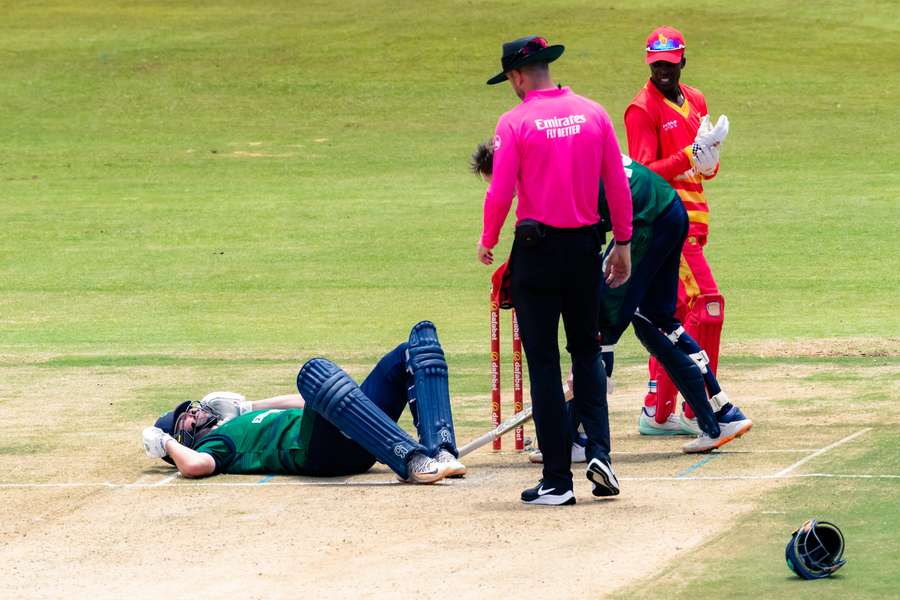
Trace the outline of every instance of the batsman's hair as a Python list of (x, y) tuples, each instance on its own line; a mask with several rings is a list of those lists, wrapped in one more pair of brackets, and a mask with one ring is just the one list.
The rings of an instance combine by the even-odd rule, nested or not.
[(479, 175), (483, 177), (488, 177), (492, 176), (493, 155), (493, 145), (489, 142), (485, 142), (478, 145), (472, 155), (470, 161), (470, 168), (475, 175)]

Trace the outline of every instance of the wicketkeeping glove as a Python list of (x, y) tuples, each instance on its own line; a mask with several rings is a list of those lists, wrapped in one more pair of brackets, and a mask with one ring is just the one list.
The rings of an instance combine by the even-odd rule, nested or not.
[(719, 146), (727, 136), (729, 129), (729, 121), (726, 115), (721, 115), (718, 119), (715, 126), (711, 126), (711, 122), (707, 114), (701, 120), (697, 135), (695, 138), (695, 144), (701, 145), (707, 148), (711, 148)]
[(708, 134), (713, 128), (710, 117), (708, 114), (701, 118), (697, 133), (695, 139), (695, 141), (703, 135)]
[(152, 458), (162, 458), (167, 455), (166, 446), (167, 441), (173, 439), (171, 435), (156, 427), (148, 427), (144, 429), (142, 434), (145, 453)]
[(224, 391), (217, 391), (206, 395), (200, 402), (201, 406), (216, 416), (219, 420), (224, 422), (246, 413), (252, 411), (252, 402), (246, 400), (245, 396), (237, 393)]
[(692, 164), (696, 170), (705, 176), (710, 177), (715, 174), (716, 168), (719, 161), (719, 152), (718, 147), (706, 147), (701, 144), (696, 143), (692, 145)]

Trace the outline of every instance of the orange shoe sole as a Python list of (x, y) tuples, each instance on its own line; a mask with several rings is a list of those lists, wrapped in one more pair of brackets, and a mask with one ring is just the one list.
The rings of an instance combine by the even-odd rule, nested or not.
[(749, 431), (752, 427), (753, 423), (750, 421), (743, 427), (731, 435), (730, 436), (717, 438), (712, 446), (700, 449), (689, 449), (683, 448), (683, 452), (687, 454), (708, 453), (736, 439), (741, 437)]

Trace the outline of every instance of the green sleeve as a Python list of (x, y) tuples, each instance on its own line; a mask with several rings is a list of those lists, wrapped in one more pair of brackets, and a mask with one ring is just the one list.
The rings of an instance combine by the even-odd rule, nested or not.
[(212, 475), (216, 475), (227, 471), (233, 462), (236, 456), (236, 451), (234, 442), (226, 436), (212, 433), (203, 439), (201, 443), (196, 449), (196, 451), (206, 453), (212, 456), (215, 462), (215, 469)]

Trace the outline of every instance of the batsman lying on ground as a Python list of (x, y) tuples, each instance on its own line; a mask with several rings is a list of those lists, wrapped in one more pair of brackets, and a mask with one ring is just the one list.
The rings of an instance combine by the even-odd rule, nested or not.
[[(226, 392), (212, 393), (199, 402), (183, 402), (143, 431), (143, 445), (148, 456), (167, 459), (184, 477), (195, 478), (223, 474), (284, 474), (328, 477), (364, 473), (377, 461), (390, 467), (404, 483), (432, 483), (449, 476), (465, 476), (466, 468), (458, 459), (449, 395), (447, 364), (433, 324), (424, 320), (413, 327), (408, 339), (383, 357), (359, 387), (340, 367), (323, 358), (313, 358), (302, 367), (296, 379), (300, 395), (280, 396), (250, 403), (242, 395)], [(396, 424), (408, 402), (419, 436), (418, 443)]]
[[(675, 315), (681, 249), (688, 231), (688, 217), (679, 196), (665, 180), (627, 156), (621, 155), (631, 191), (633, 204), (632, 277), (622, 286), (611, 288), (602, 282), (599, 324), (604, 362), (608, 376), (613, 376), (613, 348), (629, 325), (633, 324), (636, 336), (646, 348), (663, 366), (695, 413), (698, 438), (682, 447), (685, 453), (709, 452), (750, 431), (752, 423), (729, 399), (718, 383), (705, 352), (685, 331)], [(492, 149), (482, 143), (472, 157), (473, 171), (488, 179), (492, 171)], [(599, 202), (603, 225), (609, 228), (609, 212), (601, 182)], [(573, 459), (584, 455), (577, 447), (577, 419), (572, 417)]]

